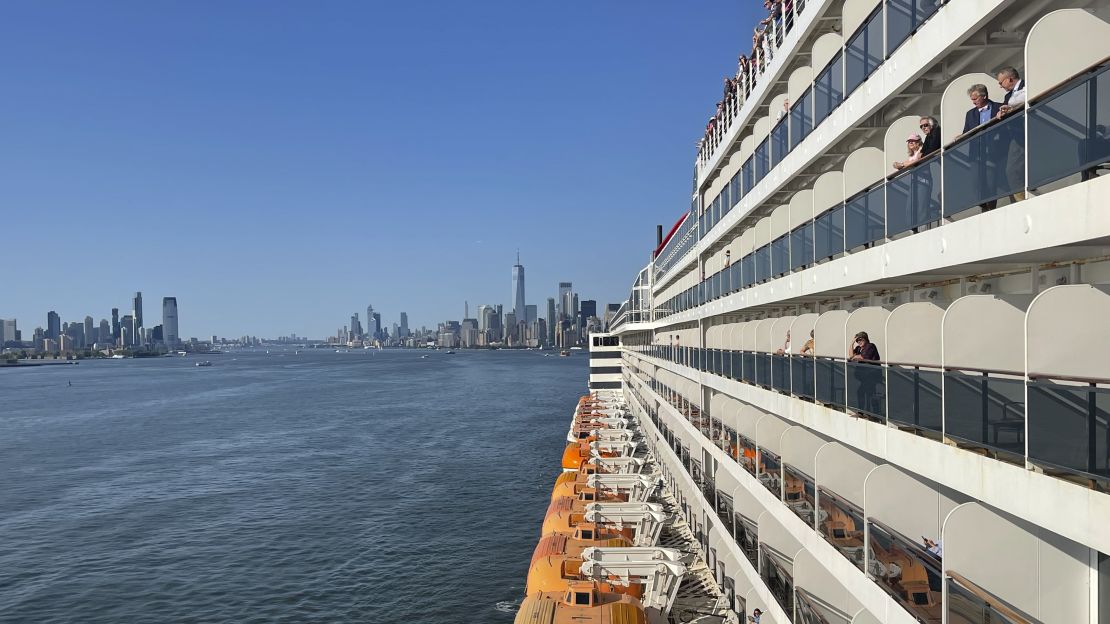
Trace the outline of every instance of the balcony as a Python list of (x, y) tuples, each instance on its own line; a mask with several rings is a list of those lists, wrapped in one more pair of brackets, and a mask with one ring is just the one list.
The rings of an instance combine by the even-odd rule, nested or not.
[[(664, 319), (721, 298), (742, 292), (776, 276), (809, 270), (817, 264), (930, 230), (1007, 202), (1090, 180), (1105, 172), (1110, 155), (1110, 138), (1104, 129), (1110, 125), (1110, 107), (1096, 93), (1106, 89), (1108, 62), (1104, 59), (1074, 74), (1059, 77), (1059, 83), (1036, 94), (1026, 108), (957, 136), (940, 151), (891, 176), (884, 177), (886, 163), (901, 156), (888, 150), (862, 147), (844, 160), (844, 172), (827, 172), (809, 189), (796, 192), (787, 205), (735, 234), (733, 241), (705, 258), (705, 281), (695, 277), (680, 287), (673, 282), (656, 295), (655, 319)], [(710, 202), (708, 212), (701, 216), (701, 239), (729, 211), (724, 207), (745, 193), (741, 174), (723, 190), (724, 204)], [(906, 118), (888, 129), (883, 145), (898, 143), (893, 138), (905, 129)], [(843, 196), (844, 180), (874, 180), (851, 188), (850, 196)], [(944, 102), (963, 97), (962, 89), (949, 89)], [(962, 82), (987, 79), (978, 74), (961, 78)], [(1027, 47), (1036, 48), (1032, 34)], [(748, 230), (759, 234), (745, 240)]]

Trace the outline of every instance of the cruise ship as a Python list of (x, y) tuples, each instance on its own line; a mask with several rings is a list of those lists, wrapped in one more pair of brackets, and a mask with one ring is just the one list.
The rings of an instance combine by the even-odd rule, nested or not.
[(1110, 175), (1110, 6), (1102, 0), (786, 0), (764, 34), (758, 54), (721, 105), (694, 157), (690, 207), (677, 207), (674, 227), (659, 230), (608, 334), (591, 336), (619, 356), (591, 357), (591, 391), (618, 394), (640, 426), (643, 440), (731, 614), (725, 621), (772, 623), (1110, 624)]

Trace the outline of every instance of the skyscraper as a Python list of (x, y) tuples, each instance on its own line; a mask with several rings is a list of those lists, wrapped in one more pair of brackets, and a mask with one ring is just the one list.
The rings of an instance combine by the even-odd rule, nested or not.
[(17, 332), (16, 327), (16, 319), (10, 319), (6, 320), (0, 319), (0, 348), (3, 348), (4, 344), (9, 341), (15, 341)]
[(406, 337), (409, 335), (408, 316), (406, 312), (401, 312), (400, 315), (399, 337)]
[(596, 300), (584, 300), (580, 302), (579, 319), (579, 324), (581, 328), (587, 327), (589, 317), (597, 317), (597, 307)]
[(113, 341), (117, 343), (121, 336), (121, 328), (118, 308), (112, 308), (111, 321), (111, 330)]
[(61, 324), (60, 317), (54, 310), (48, 311), (46, 338), (53, 340), (57, 340), (61, 334)]
[(547, 343), (549, 345), (555, 345), (555, 339), (556, 311), (556, 304), (554, 298), (549, 297), (547, 300), (547, 313), (546, 317)]
[(513, 311), (515, 318), (523, 320), (526, 314), (525, 305), (525, 279), (524, 268), (520, 263), (518, 251), (517, 258), (517, 262), (512, 268), (512, 294), (514, 305)]
[[(359, 317), (357, 312), (351, 316), (350, 325), (350, 330), (353, 337), (358, 337), (363, 333)], [(370, 323), (370, 318), (367, 318), (368, 324)]]
[(569, 310), (571, 302), (569, 296), (572, 292), (572, 282), (560, 282), (558, 289), (557, 309), (560, 319), (568, 318), (572, 314)]
[(141, 330), (143, 327), (142, 304), (142, 297), (141, 292), (137, 291), (133, 299), (132, 326), (132, 344), (139, 345), (142, 341), (142, 334)]
[(368, 305), (366, 311), (366, 331), (368, 332), (372, 331), (373, 327), (374, 311), (372, 305)]
[(538, 317), (537, 306), (533, 304), (525, 306), (525, 318), (523, 319), (529, 326), (533, 325), (536, 321)]
[(110, 323), (107, 319), (101, 319), (99, 324), (98, 341), (101, 344), (111, 344), (114, 340)]
[(171, 348), (176, 347), (179, 342), (178, 312), (176, 298), (174, 297), (164, 297), (162, 306), (163, 308), (163, 316), (162, 329), (163, 339), (166, 345)]
[(84, 329), (85, 347), (89, 347), (97, 341), (96, 329), (93, 318), (90, 316), (86, 316), (84, 320)]

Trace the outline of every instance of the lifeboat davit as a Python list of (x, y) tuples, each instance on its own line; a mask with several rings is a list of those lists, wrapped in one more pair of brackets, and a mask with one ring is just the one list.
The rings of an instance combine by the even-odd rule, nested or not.
[(595, 583), (572, 583), (566, 590), (557, 592), (546, 592), (534, 594), (524, 599), (514, 620), (515, 624), (647, 624), (647, 617), (638, 599), (624, 594), (600, 591)]
[[(564, 555), (549, 555), (538, 559), (531, 564), (526, 583), (526, 596), (545, 593), (565, 591), (572, 584), (591, 580), (581, 574), (582, 558)], [(638, 583), (621, 586), (598, 580), (595, 585), (598, 592), (624, 594), (642, 600), (644, 587)]]

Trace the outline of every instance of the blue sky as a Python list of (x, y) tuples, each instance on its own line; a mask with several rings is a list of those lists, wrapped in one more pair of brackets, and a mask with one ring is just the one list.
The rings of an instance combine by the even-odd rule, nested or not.
[(132, 291), (143, 290), (147, 317), (160, 316), (161, 296), (178, 297), (182, 336), (329, 335), (370, 303), (392, 324), (403, 309), (415, 327), (462, 316), (464, 303), (509, 303), (511, 267), (518, 247), (526, 270), (528, 303), (544, 304), (560, 281), (571, 280), (582, 299), (619, 302), (653, 247), (655, 223), (671, 224), (688, 205), (695, 142), (741, 49), (750, 49), (751, 28), (764, 11), (757, 0), (700, 3), (584, 1), (564, 2), (20, 2), (0, 7), (0, 209), (5, 271), (0, 292), (0, 318), (17, 318), (26, 337), (55, 308), (65, 320), (108, 317), (111, 306), (127, 309)]

